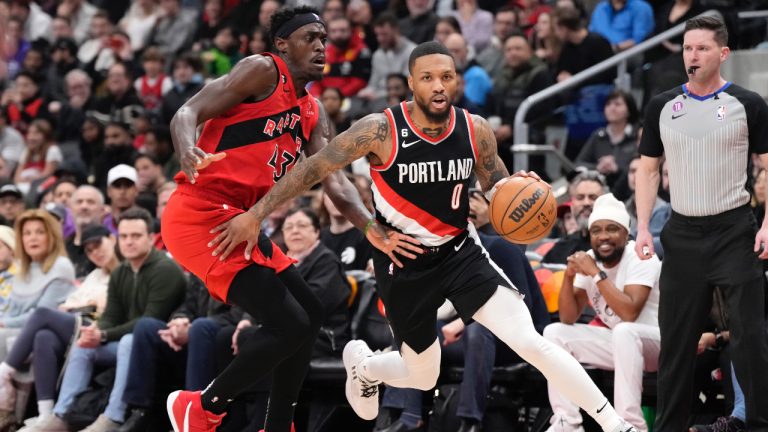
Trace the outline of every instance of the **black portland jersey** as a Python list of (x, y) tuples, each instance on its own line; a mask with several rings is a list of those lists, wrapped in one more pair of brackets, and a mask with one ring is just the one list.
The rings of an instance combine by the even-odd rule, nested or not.
[(384, 111), (389, 121), (392, 138), (392, 150), (389, 160), (382, 165), (371, 165), (372, 188), (377, 220), (417, 239), (427, 246), (437, 246), (445, 243), (461, 233), (467, 228), (469, 208), (468, 190), (473, 169), (478, 156), (471, 117), (467, 111), (451, 106), (449, 126), (441, 136), (432, 138), (420, 132), (414, 125), (407, 110), (405, 101)]

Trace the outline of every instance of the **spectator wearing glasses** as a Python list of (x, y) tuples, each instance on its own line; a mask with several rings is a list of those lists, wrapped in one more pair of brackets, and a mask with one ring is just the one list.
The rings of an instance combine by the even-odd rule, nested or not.
[(576, 175), (570, 182), (568, 187), (571, 205), (571, 211), (579, 227), (577, 231), (558, 241), (547, 254), (543, 257), (542, 262), (549, 263), (566, 264), (568, 257), (579, 251), (586, 251), (590, 249), (591, 245), (588, 227), (588, 223), (595, 201), (601, 196), (608, 192), (604, 176), (596, 171), (585, 171)]

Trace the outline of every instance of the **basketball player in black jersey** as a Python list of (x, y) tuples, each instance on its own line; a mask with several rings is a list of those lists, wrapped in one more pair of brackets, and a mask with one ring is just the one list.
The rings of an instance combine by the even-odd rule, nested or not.
[[(474, 173), (489, 198), (499, 183), (510, 177), (498, 155), (494, 135), (486, 120), (451, 105), (457, 86), (455, 63), (448, 51), (437, 42), (427, 42), (414, 49), (409, 60), (409, 83), (414, 95), (414, 100), (365, 117), (316, 154), (294, 168), (261, 200), (249, 210), (217, 228), (216, 253), (228, 254), (237, 244), (258, 237), (260, 222), (279, 204), (316, 184), (328, 175), (361, 157), (370, 159), (376, 217), (366, 225), (366, 232), (373, 226), (409, 236), (413, 242), (402, 242), (389, 253), (374, 252), (375, 276), (391, 327), (400, 348), (399, 352), (373, 354), (364, 341), (352, 341), (345, 348), (343, 356), (348, 375), (346, 389), (347, 397), (355, 412), (364, 419), (374, 419), (378, 412), (377, 385), (383, 382), (393, 386), (428, 390), (434, 387), (440, 371), (440, 348), (436, 333), (436, 310), (447, 297), (465, 321), (475, 320), (489, 329), (527, 361), (536, 367), (560, 390), (595, 419), (606, 432), (635, 431), (633, 427), (620, 418), (577, 361), (565, 351), (544, 339), (535, 330), (528, 310), (516, 289), (483, 249), (473, 227), (467, 222), (469, 177)], [(537, 176), (533, 173), (518, 172), (515, 176)], [(554, 424), (551, 429), (559, 431), (566, 425)]]

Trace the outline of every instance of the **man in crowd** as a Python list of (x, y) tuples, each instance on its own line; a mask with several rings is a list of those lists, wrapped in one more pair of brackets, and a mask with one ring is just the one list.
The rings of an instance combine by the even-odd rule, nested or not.
[(109, 171), (108, 180), (107, 194), (110, 199), (111, 212), (104, 218), (104, 225), (115, 234), (117, 234), (117, 221), (119, 221), (122, 213), (128, 209), (134, 206), (138, 194), (136, 169), (131, 166), (122, 164), (116, 166)]
[(435, 0), (407, 0), (405, 1), (408, 12), (408, 16), (400, 21), (399, 26), (402, 30), (403, 36), (417, 44), (429, 41), (434, 39), (435, 30), (438, 18), (434, 10), (434, 6)]
[(76, 189), (70, 201), (70, 210), (74, 219), (75, 233), (69, 238), (65, 242), (67, 253), (70, 259), (75, 267), (76, 277), (84, 277), (93, 270), (94, 266), (87, 257), (81, 239), (83, 229), (87, 226), (94, 224), (101, 224), (103, 219), (105, 210), (104, 203), (104, 196), (100, 190), (90, 185), (82, 185)]
[(567, 264), (567, 258), (576, 252), (589, 250), (591, 245), (588, 227), (588, 221), (597, 198), (606, 193), (607, 189), (604, 177), (595, 171), (586, 171), (575, 176), (569, 184), (569, 190), (571, 206), (571, 211), (578, 225), (578, 230), (574, 233), (559, 241), (552, 248), (541, 260), (545, 263)]
[(351, 22), (344, 16), (330, 20), (327, 24), (329, 40), (325, 50), (326, 64), (322, 79), (313, 83), (310, 89), (312, 94), (319, 97), (326, 88), (335, 87), (339, 89), (344, 97), (354, 96), (359, 91), (366, 86), (371, 73), (371, 52), (360, 37), (353, 37)]
[(454, 59), (458, 72), (462, 74), (465, 84), (465, 95), (469, 101), (481, 108), (485, 107), (486, 98), (492, 87), (493, 83), (489, 75), (474, 59), (470, 57), (468, 44), (462, 35), (458, 33), (454, 33), (449, 35), (445, 42), (445, 46), (451, 53)]
[(505, 62), (504, 48), (505, 42), (518, 28), (518, 19), (516, 11), (512, 6), (503, 6), (497, 10), (494, 16), (493, 35), (488, 46), (479, 53), (476, 58), (479, 64), (487, 71), (494, 81), (497, 79)]
[(106, 308), (99, 320), (92, 325), (81, 328), (79, 338), (69, 354), (57, 402), (53, 413), (38, 420), (33, 426), (35, 431), (65, 431), (69, 429), (63, 418), (79, 393), (87, 388), (95, 363), (117, 365), (117, 372), (106, 410), (87, 428), (86, 432), (106, 432), (117, 428), (124, 420), (126, 406), (122, 399), (128, 379), (128, 368), (132, 344), (132, 331), (137, 321), (142, 317), (152, 317), (166, 321), (171, 313), (183, 300), (186, 282), (185, 276), (179, 266), (163, 253), (155, 250), (152, 244), (153, 221), (150, 214), (144, 209), (134, 208), (122, 213), (118, 227), (119, 250), (125, 260), (110, 276)]
[[(528, 39), (523, 33), (512, 33), (503, 44), (503, 63), (489, 95), (486, 105), (486, 112), (500, 119), (500, 125), (494, 131), (495, 136), (498, 143), (500, 156), (508, 168), (513, 167), (513, 155), (509, 149), (513, 143), (513, 128), (515, 115), (519, 107), (526, 98), (544, 89), (552, 84), (546, 64), (534, 56)], [(533, 107), (526, 116), (526, 121), (540, 117), (552, 109), (551, 101), (545, 101)], [(534, 127), (531, 131), (531, 142), (544, 142), (544, 134), (542, 129)], [(535, 171), (544, 173), (543, 167), (536, 166)]]
[[(568, 265), (558, 300), (560, 323), (549, 324), (543, 333), (545, 337), (569, 352), (579, 361), (602, 369), (615, 370), (614, 401), (617, 412), (640, 431), (648, 431), (641, 409), (643, 371), (653, 372), (657, 370), (660, 341), (658, 322), (660, 260), (656, 258), (643, 261), (634, 253), (634, 241), (629, 240), (630, 217), (623, 203), (609, 193), (598, 198), (589, 219), (591, 248), (588, 252), (579, 251), (568, 257)], [(554, 414), (550, 431), (582, 431), (580, 409), (549, 385), (549, 398)], [(588, 302), (594, 307), (600, 325), (575, 324)]]
[(369, 101), (378, 98), (386, 96), (386, 78), (392, 73), (399, 73), (408, 76), (408, 59), (412, 50), (416, 47), (415, 43), (401, 35), (400, 29), (397, 18), (392, 13), (382, 13), (374, 23), (374, 31), (380, 47), (374, 52), (372, 60), (372, 72), (367, 86), (359, 92), (358, 96)]
[(0, 187), (0, 214), (9, 226), (13, 226), (16, 219), (25, 209), (25, 205), (23, 195), (19, 189), (15, 184), (9, 183)]

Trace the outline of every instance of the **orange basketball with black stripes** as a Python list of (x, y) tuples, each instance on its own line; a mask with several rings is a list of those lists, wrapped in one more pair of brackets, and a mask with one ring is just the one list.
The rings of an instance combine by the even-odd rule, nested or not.
[(528, 177), (514, 177), (503, 183), (494, 194), (489, 207), (489, 214), (492, 225), (499, 234), (514, 243), (527, 244), (533, 243), (547, 236), (556, 222), (557, 216), (557, 203), (549, 185), (545, 182)]

